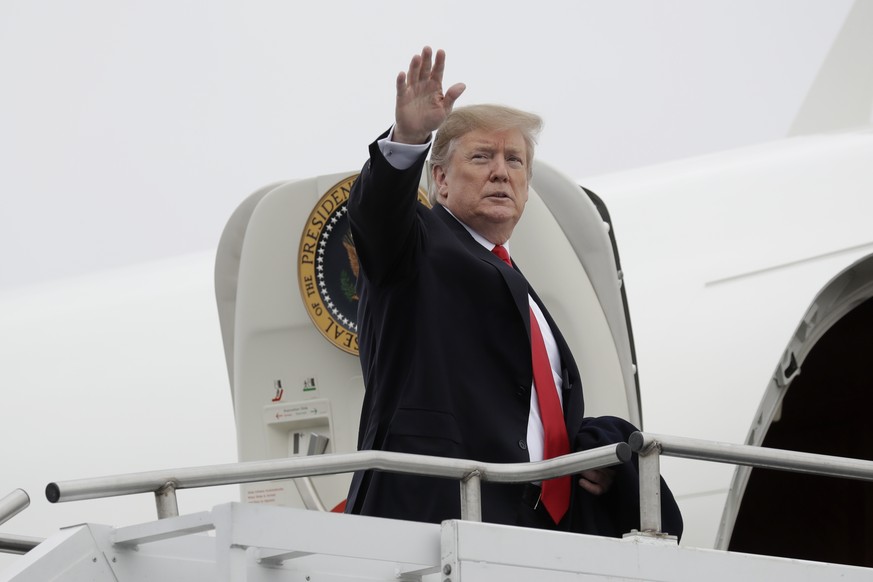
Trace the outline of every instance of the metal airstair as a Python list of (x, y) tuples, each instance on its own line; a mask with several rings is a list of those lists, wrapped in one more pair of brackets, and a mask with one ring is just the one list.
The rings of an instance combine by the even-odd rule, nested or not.
[[(153, 522), (117, 527), (89, 523), (66, 528), (31, 549), (0, 577), (7, 582), (199, 581), (304, 582), (367, 580), (441, 582), (628, 580), (684, 581), (699, 580), (872, 580), (873, 569), (860, 567), (680, 546), (675, 537), (660, 532), (659, 457), (664, 455), (873, 481), (873, 462), (641, 433), (635, 433), (628, 444), (622, 443), (536, 463), (502, 465), (374, 451), (152, 472), (48, 484), (47, 497), (56, 502), (148, 492), (154, 492), (160, 518)], [(206, 512), (178, 516), (175, 489), (346, 472), (364, 468), (439, 476), (459, 480), (462, 503), (462, 518), (437, 525), (256, 504), (226, 503)], [(521, 482), (550, 478), (628, 460), (632, 450), (640, 455), (641, 531), (628, 532), (623, 539), (608, 538), (482, 523), (480, 519), (480, 481)], [(27, 506), (26, 494), (15, 492), (0, 502), (0, 523)]]

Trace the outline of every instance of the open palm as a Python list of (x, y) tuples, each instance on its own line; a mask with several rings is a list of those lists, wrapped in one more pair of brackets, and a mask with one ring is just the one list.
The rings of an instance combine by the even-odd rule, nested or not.
[(394, 140), (403, 143), (423, 143), (428, 140), (432, 132), (438, 128), (451, 111), (455, 101), (465, 91), (465, 85), (461, 83), (455, 84), (444, 93), (442, 87), (442, 80), (445, 63), (445, 52), (438, 50), (433, 61), (431, 47), (424, 47), (421, 54), (412, 58), (407, 72), (402, 72), (398, 75), (396, 85), (397, 91), (396, 102)]

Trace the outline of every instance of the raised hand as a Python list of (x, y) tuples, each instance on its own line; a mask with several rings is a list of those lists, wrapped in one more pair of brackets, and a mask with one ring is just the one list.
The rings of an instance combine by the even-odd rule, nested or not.
[(396, 82), (397, 93), (396, 97), (395, 124), (393, 139), (398, 142), (419, 144), (427, 141), (433, 131), (437, 129), (451, 111), (456, 100), (466, 88), (463, 83), (454, 84), (443, 94), (442, 81), (445, 63), (445, 51), (438, 50), (432, 63), (432, 49), (426, 45), (420, 54), (412, 57), (408, 71), (399, 73)]

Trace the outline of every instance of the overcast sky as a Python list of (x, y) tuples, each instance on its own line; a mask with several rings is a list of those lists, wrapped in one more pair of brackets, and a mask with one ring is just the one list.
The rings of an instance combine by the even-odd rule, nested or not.
[(266, 183), (358, 168), (366, 155), (366, 145), (392, 121), (394, 77), (425, 42), (448, 52), (446, 81), (468, 84), (462, 103), (501, 102), (539, 112), (546, 120), (539, 156), (577, 178), (779, 138), (785, 134), (851, 6), (850, 0), (633, 0), (618, 2), (445, 1), (441, 3), (332, 1), (299, 3), (160, 0), (147, 2), (4, 0), (0, 5), (0, 253), (0, 291), (215, 247), (227, 218), (245, 196)]

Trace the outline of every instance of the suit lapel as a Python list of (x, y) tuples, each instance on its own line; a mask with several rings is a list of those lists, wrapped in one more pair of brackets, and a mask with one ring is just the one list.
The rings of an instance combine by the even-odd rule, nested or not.
[(473, 238), (462, 224), (438, 203), (433, 209), (434, 213), (441, 218), (446, 225), (471, 254), (495, 267), (504, 279), (526, 328), (528, 338), (530, 342), (530, 327), (528, 297), (528, 283), (521, 273), (514, 269), (508, 269), (506, 264), (502, 260), (480, 244)]

